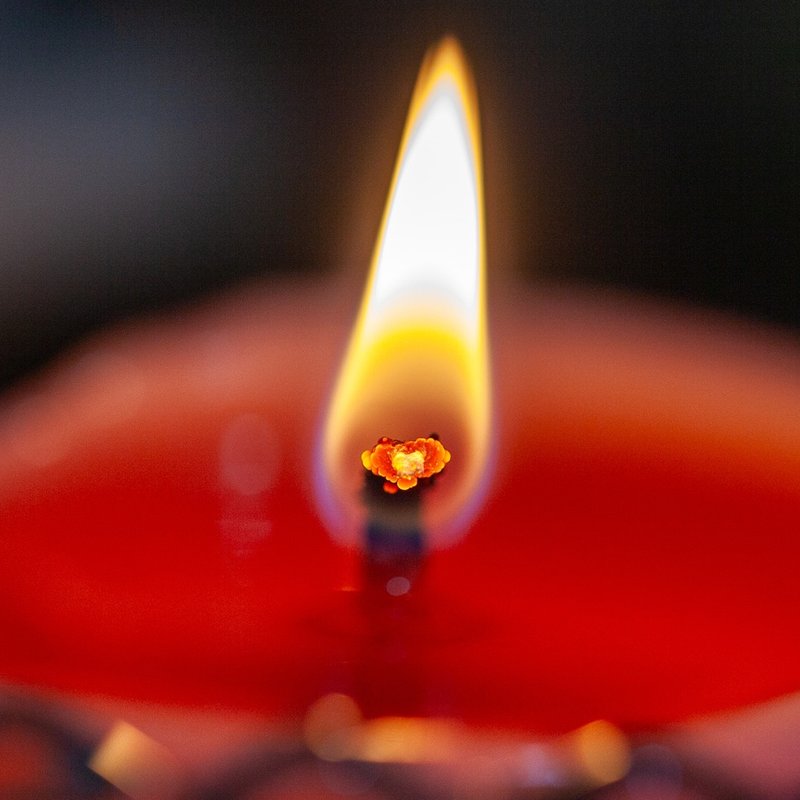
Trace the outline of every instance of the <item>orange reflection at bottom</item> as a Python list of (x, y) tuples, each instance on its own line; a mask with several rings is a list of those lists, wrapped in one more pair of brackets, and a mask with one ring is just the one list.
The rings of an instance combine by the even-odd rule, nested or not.
[(396, 716), (365, 719), (352, 697), (336, 693), (322, 697), (309, 708), (304, 725), (304, 738), (309, 749), (321, 759), (332, 762), (351, 761), (381, 764), (437, 765), (449, 783), (454, 780), (467, 791), (486, 786), (519, 783), (534, 785), (598, 787), (618, 781), (625, 777), (630, 765), (630, 747), (627, 737), (615, 726), (603, 720), (597, 720), (561, 737), (538, 741), (508, 733), (478, 733), (455, 720), (439, 718), (421, 718)]
[(88, 766), (96, 773), (121, 790), (133, 800), (150, 800), (156, 798), (163, 800), (181, 795), (185, 787), (181, 768), (178, 762), (168, 749), (131, 724), (120, 721), (113, 726), (89, 760)]

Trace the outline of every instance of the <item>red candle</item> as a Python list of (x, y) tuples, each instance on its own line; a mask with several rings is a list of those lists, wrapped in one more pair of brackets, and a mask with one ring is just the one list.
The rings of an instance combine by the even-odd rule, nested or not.
[[(366, 716), (454, 717), (472, 725), (555, 732), (603, 717), (630, 728), (657, 725), (698, 713), (758, 701), (796, 688), (798, 653), (792, 634), (799, 603), (795, 589), (796, 521), (800, 500), (800, 425), (796, 416), (800, 354), (795, 344), (757, 330), (622, 300), (598, 300), (517, 289), (512, 297), (495, 289), (490, 310), (493, 415), (478, 400), (474, 429), (457, 416), (452, 462), (423, 501), (434, 520), (428, 550), (409, 579), (408, 564), (375, 565), (362, 550), (363, 519), (351, 520), (353, 488), (363, 477), (359, 451), (393, 430), (380, 430), (354, 450), (340, 484), (323, 453), (328, 410), (351, 320), (353, 287), (297, 288), (286, 292), (253, 290), (169, 320), (112, 332), (88, 344), (8, 400), (0, 416), (0, 616), (8, 644), (0, 660), (1, 675), (14, 681), (155, 700), (241, 707), (293, 720), (331, 691), (351, 695)], [(473, 368), (458, 368), (452, 378), (472, 392)]]
[[(633, 306), (542, 294), (499, 304), (495, 333), (499, 466), (480, 515), (457, 545), (429, 554), (420, 594), (363, 598), (358, 590), (362, 554), (335, 543), (315, 512), (312, 464), (320, 399), (328, 391), (348, 322), (329, 293), (298, 290), (291, 295), (253, 291), (183, 317), (98, 338), (5, 405), (0, 430), (2, 519), (2, 622), (10, 643), (2, 657), (3, 677), (70, 688), (168, 700), (241, 705), (275, 715), (300, 715), (315, 698), (331, 690), (356, 696), (368, 713), (441, 714), (483, 724), (562, 729), (600, 716), (631, 725), (648, 725), (773, 696), (796, 687), (797, 646), (790, 632), (798, 611), (795, 584), (800, 428), (794, 414), (800, 357), (794, 344), (755, 330)], [(298, 316), (317, 321), (298, 337)]]

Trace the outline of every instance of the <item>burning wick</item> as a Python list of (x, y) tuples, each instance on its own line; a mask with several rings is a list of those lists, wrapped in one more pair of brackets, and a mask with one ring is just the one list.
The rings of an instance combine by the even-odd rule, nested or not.
[(446, 450), (438, 439), (431, 437), (405, 441), (382, 437), (372, 449), (363, 451), (361, 457), (362, 465), (374, 474), (384, 478), (383, 490), (390, 494), (396, 493), (398, 489), (407, 490), (416, 486), (419, 480), (428, 478), (442, 471), (451, 458), (450, 452)]

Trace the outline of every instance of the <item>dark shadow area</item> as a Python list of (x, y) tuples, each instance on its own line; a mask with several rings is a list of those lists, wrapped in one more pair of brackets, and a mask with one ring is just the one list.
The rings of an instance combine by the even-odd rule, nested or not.
[(167, 308), (254, 277), (279, 280), (302, 276), (325, 280), (350, 266), (367, 266), (416, 69), (426, 48), (447, 30), (460, 37), (475, 69), (484, 120), (490, 258), (519, 278), (632, 289), (800, 328), (798, 101), (800, 8), (795, 3), (531, 2), (333, 3), (324, 8), (294, 3), (173, 4), (78, 0), (6, 3), (0, 23), (0, 187), (0, 386), (40, 366), (86, 333), (121, 319)]

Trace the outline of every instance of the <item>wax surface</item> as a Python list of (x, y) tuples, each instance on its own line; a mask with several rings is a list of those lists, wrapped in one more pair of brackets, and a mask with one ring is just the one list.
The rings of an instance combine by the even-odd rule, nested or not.
[(790, 692), (800, 683), (800, 650), (795, 633), (800, 604), (796, 583), (800, 502), (800, 348), (775, 336), (698, 315), (679, 315), (618, 300), (601, 302), (542, 293), (518, 301), (498, 300), (491, 314), (497, 425), (497, 463), (484, 508), (465, 536), (451, 548), (429, 554), (411, 591), (395, 597), (383, 590), (383, 575), (366, 569), (359, 554), (336, 544), (324, 529), (313, 500), (317, 433), (351, 320), (328, 295), (299, 289), (279, 295), (256, 291), (184, 315), (95, 339), (40, 380), (7, 398), (0, 416), (0, 623), (5, 633), (0, 676), (21, 682), (167, 702), (242, 707), (293, 720), (324, 692), (345, 691), (369, 714), (442, 715), (477, 724), (541, 731), (565, 730), (601, 716), (629, 728), (649, 727)]

